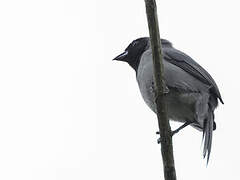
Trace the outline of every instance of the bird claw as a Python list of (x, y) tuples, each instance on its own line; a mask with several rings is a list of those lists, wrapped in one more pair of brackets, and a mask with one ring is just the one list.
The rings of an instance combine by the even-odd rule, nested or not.
[[(179, 130), (173, 130), (175, 131), (171, 131), (171, 138), (174, 134), (178, 133)], [(160, 144), (161, 142), (161, 137), (157, 139), (157, 143)], [(156, 134), (161, 134), (158, 132), (160, 131), (156, 132)]]
[[(191, 124), (193, 122), (190, 121), (188, 121), (181, 126), (175, 130), (173, 131), (171, 131), (171, 136), (172, 136), (177, 133), (182, 129)], [(158, 144), (162, 141), (161, 140), (160, 138), (157, 140)], [(156, 134), (161, 134), (158, 132), (156, 132)]]

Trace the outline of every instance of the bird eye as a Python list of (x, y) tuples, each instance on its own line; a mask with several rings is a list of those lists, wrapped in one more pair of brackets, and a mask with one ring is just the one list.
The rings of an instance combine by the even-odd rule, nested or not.
[(132, 44), (132, 46), (136, 46), (134, 45), (138, 44), (138, 41), (134, 41)]

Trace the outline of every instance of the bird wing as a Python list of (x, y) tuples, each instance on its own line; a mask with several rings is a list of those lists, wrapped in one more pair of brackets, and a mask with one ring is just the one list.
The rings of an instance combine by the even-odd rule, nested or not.
[(195, 61), (190, 57), (184, 53), (176, 49), (172, 48), (164, 48), (163, 51), (164, 59), (172, 64), (173, 64), (179, 67), (185, 71), (186, 72), (190, 74), (194, 77), (199, 80), (203, 83), (208, 85), (211, 86), (210, 91), (214, 93), (221, 102), (223, 105), (223, 99), (222, 101), (221, 95), (217, 86), (214, 80), (208, 72), (204, 69)]

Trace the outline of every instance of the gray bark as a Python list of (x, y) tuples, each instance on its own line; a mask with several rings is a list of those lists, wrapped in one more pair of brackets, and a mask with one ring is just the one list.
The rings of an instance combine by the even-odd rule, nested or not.
[(164, 87), (163, 67), (162, 58), (162, 50), (160, 40), (159, 28), (158, 23), (157, 13), (157, 9), (155, 0), (145, 0), (146, 10), (148, 22), (149, 32), (151, 40), (152, 53), (153, 57), (154, 72), (155, 88), (155, 101), (157, 109), (157, 113), (159, 129), (161, 141), (161, 150), (163, 162), (164, 170), (164, 174), (165, 180), (176, 180), (176, 175), (174, 161), (172, 141), (171, 129), (168, 118), (165, 100)]

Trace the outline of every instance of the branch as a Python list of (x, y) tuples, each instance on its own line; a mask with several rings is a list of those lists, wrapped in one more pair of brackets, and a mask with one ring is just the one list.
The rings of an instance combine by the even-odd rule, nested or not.
[(161, 141), (161, 150), (163, 162), (164, 170), (164, 174), (165, 180), (176, 180), (176, 174), (175, 170), (174, 161), (172, 141), (171, 129), (168, 118), (167, 113), (164, 90), (163, 64), (162, 55), (162, 51), (159, 30), (157, 14), (157, 9), (155, 0), (145, 0), (146, 10), (148, 22), (149, 31), (151, 42), (152, 54), (153, 58), (155, 89), (155, 101), (157, 112), (158, 122)]

